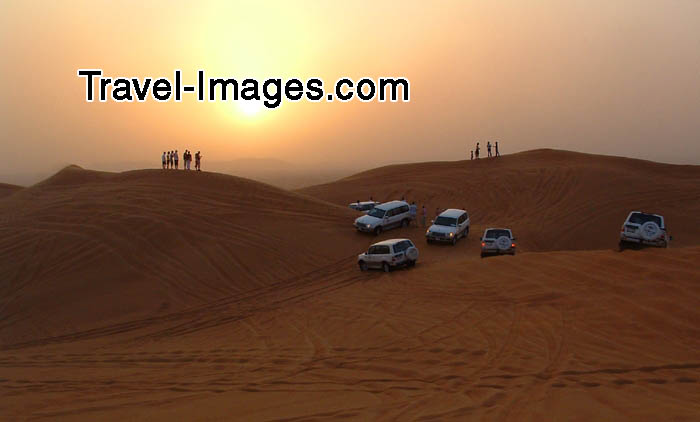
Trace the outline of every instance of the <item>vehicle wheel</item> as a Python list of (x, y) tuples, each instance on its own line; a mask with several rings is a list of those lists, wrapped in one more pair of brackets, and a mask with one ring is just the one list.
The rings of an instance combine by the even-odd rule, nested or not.
[(379, 235), (381, 234), (383, 230), (381, 226), (379, 226), (375, 228), (374, 233), (374, 234), (378, 236)]
[(482, 252), (480, 255), (482, 259), (486, 256), (486, 254)]
[(403, 221), (402, 219), (402, 227), (404, 227), (404, 228), (409, 226), (410, 222), (408, 219), (404, 219)]
[(385, 273), (386, 273), (390, 272), (391, 269), (388, 263), (385, 262), (382, 264), (382, 268)]
[(626, 247), (626, 243), (624, 241), (620, 241), (619, 244), (619, 252), (620, 252), (624, 251)]
[(453, 237), (451, 242), (452, 246), (455, 246), (457, 242), (457, 237), (455, 236)]
[(367, 263), (363, 261), (360, 261), (359, 263), (359, 267), (361, 271), (367, 271), (368, 269)]
[(511, 256), (515, 256), (516, 252), (514, 251), (510, 253)]

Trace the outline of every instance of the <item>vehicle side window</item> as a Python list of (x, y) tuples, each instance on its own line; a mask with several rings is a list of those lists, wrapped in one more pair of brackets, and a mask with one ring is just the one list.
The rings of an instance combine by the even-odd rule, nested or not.
[(390, 247), (387, 245), (379, 245), (381, 246), (377, 246), (377, 254), (390, 254)]
[(396, 253), (403, 252), (411, 246), (409, 242), (410, 241), (401, 241), (394, 246), (394, 250)]
[(401, 208), (401, 212), (404, 213), (409, 212), (409, 206), (405, 205), (404, 204)]
[(458, 224), (461, 224), (465, 222), (466, 220), (466, 214), (462, 214), (459, 218), (458, 220)]

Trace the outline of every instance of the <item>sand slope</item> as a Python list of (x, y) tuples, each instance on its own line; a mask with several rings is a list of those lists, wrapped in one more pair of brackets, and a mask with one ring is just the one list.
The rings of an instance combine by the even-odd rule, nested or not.
[[(252, 181), (213, 173), (138, 171), (118, 174), (89, 171), (74, 166), (65, 169), (46, 181), (13, 194), (0, 202), (0, 307), (3, 317), (0, 321), (0, 343), (14, 342), (87, 328), (93, 323), (159, 314), (294, 278), (323, 264), (327, 265), (354, 254), (364, 244), (342, 224), (355, 215), (351, 211)], [(323, 245), (328, 237), (346, 239), (330, 248)]]
[[(125, 420), (537, 420), (694, 420), (700, 413), (700, 292), (700, 243), (697, 239), (698, 166), (675, 166), (557, 151), (537, 151), (480, 163), (431, 163), (386, 167), (296, 194), (245, 179), (217, 174), (149, 170), (120, 173), (95, 172), (72, 166), (43, 182), (0, 198), (0, 412), (6, 419)], [(524, 250), (516, 256), (480, 259), (478, 236), (474, 233), (454, 247), (424, 244), (422, 227), (412, 227), (384, 233), (380, 238), (355, 233), (350, 224), (357, 214), (345, 208), (347, 200), (383, 180), (375, 197), (421, 196), (445, 203), (475, 198), (475, 204), (508, 204), (503, 207), (469, 207), (477, 229), (501, 220), (513, 221)], [(636, 199), (665, 213), (677, 240), (671, 248), (618, 252), (613, 250), (619, 223)], [(416, 268), (388, 273), (358, 271), (354, 256), (375, 240), (409, 236), (417, 243), (422, 255)], [(486, 180), (508, 180), (508, 191), (485, 189)], [(454, 188), (450, 181), (461, 174), (470, 182)]]
[(434, 217), (436, 207), (446, 208), (459, 207), (469, 211), (474, 225), (480, 229), (489, 226), (510, 226), (525, 249), (537, 251), (611, 248), (615, 245), (622, 222), (631, 210), (642, 210), (663, 214), (677, 246), (697, 245), (700, 237), (700, 166), (671, 165), (631, 159), (552, 150), (537, 150), (491, 159), (468, 161), (423, 163), (389, 166), (361, 173), (332, 183), (306, 188), (299, 192), (341, 205), (360, 199), (364, 200), (371, 195), (377, 200), (405, 198), (427, 206), (430, 219)]
[(117, 334), (109, 325), (90, 337), (63, 338), (47, 344), (1, 351), (3, 406), (8, 416), (79, 419), (196, 420), (460, 420), (475, 417), (491, 420), (669, 420), (693, 420), (700, 412), (697, 396), (700, 380), (700, 295), (697, 290), (699, 247), (675, 250), (609, 251), (534, 253), (490, 259), (467, 258), (451, 263), (422, 264), (412, 270), (389, 273), (359, 273), (352, 264), (303, 276), (298, 282), (236, 301), (220, 302), (208, 308), (175, 314), (167, 319), (141, 321), (126, 334)]

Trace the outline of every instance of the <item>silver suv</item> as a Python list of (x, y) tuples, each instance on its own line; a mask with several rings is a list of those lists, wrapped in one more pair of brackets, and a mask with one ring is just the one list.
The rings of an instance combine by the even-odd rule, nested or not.
[(470, 227), (470, 220), (467, 212), (460, 209), (448, 209), (441, 213), (433, 222), (433, 223), (426, 232), (426, 239), (429, 244), (433, 241), (444, 242), (448, 242), (455, 246), (458, 239), (468, 235)]
[(628, 216), (621, 228), (619, 245), (620, 251), (624, 250), (628, 245), (634, 244), (641, 245), (641, 244), (662, 247), (668, 247), (668, 243), (671, 239), (667, 232), (663, 215), (651, 214), (638, 211), (632, 211)]
[(515, 255), (516, 249), (515, 239), (510, 229), (504, 228), (487, 228), (481, 240), (481, 258), (491, 254), (506, 254)]
[(381, 269), (385, 272), (388, 272), (395, 268), (406, 266), (410, 267), (415, 265), (417, 259), (419, 254), (417, 249), (410, 239), (390, 239), (371, 245), (367, 252), (363, 253), (358, 256), (358, 264), (361, 271), (365, 271), (371, 268)]
[(358, 201), (349, 204), (349, 208), (366, 213), (373, 209), (377, 204), (378, 206), (379, 202), (373, 201)]
[(358, 231), (369, 232), (379, 235), (382, 231), (396, 227), (406, 227), (410, 224), (411, 218), (409, 204), (404, 201), (393, 201), (374, 206), (366, 215), (359, 217), (355, 220), (354, 225)]

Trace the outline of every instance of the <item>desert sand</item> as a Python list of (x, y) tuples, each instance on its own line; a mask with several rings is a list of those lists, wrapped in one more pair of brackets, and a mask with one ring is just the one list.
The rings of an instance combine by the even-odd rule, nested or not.
[[(0, 413), (2, 419), (145, 420), (698, 420), (700, 413), (700, 168), (552, 150), (538, 150), (489, 160), (411, 164), (385, 167), (293, 192), (246, 179), (213, 173), (151, 170), (107, 174), (71, 166), (29, 188), (0, 185)], [(435, 207), (463, 207), (471, 213), (472, 233), (455, 247), (425, 244), (421, 227), (393, 230), (378, 237), (356, 233), (350, 223), (357, 216), (346, 203), (371, 196), (380, 200), (402, 197), (427, 204), (431, 218)], [(628, 212), (634, 208), (664, 214), (674, 240), (668, 249), (616, 251), (617, 232)], [(422, 251), (417, 267), (408, 270), (360, 273), (355, 256), (379, 239), (409, 236)], [(511, 226), (519, 241), (519, 255), (479, 259), (478, 236), (486, 226)]]

